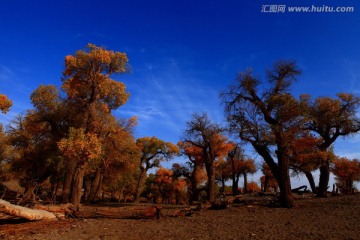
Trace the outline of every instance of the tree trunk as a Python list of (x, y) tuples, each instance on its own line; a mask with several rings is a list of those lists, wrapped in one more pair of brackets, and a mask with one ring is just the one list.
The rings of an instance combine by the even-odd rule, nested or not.
[(99, 185), (98, 186), (97, 191), (95, 196), (98, 196), (101, 190), (105, 191), (103, 185), (103, 181), (104, 175), (102, 174), (101, 173)]
[(269, 177), (267, 176), (266, 175), (264, 179), (263, 192), (267, 192), (269, 181)]
[(75, 170), (72, 187), (71, 190), (71, 197), (70, 199), (71, 203), (77, 207), (80, 205), (81, 201), (82, 192), (83, 186), (83, 181), (85, 172), (87, 165), (86, 161), (84, 164), (78, 166), (76, 170)]
[(191, 203), (193, 201), (199, 201), (198, 194), (197, 182), (196, 184), (195, 176), (191, 181), (191, 194), (190, 199)]
[(123, 193), (125, 186), (124, 185), (120, 188), (119, 193), (119, 201), (120, 203), (123, 198)]
[(191, 184), (191, 189), (190, 202), (195, 201), (199, 201), (199, 197), (198, 184), (196, 179), (198, 174), (199, 168), (194, 162), (194, 166), (193, 171), (188, 179), (190, 180)]
[(59, 189), (59, 182), (55, 182), (57, 183), (52, 183), (51, 186), (51, 200), (54, 204), (56, 201), (57, 197), (57, 193)]
[(294, 200), (292, 195), (290, 178), (289, 173), (289, 161), (286, 159), (280, 159), (279, 162), (279, 167), (278, 171), (277, 178), (276, 177), (280, 190), (280, 199), (279, 197), (280, 202), (280, 206), (286, 208), (291, 208), (295, 206)]
[(325, 197), (327, 196), (327, 192), (329, 179), (330, 172), (329, 163), (330, 165), (329, 160), (326, 160), (320, 167), (320, 176), (318, 192), (316, 193), (317, 195), (317, 197)]
[(100, 180), (102, 176), (100, 167), (98, 168), (96, 172), (95, 177), (91, 185), (91, 188), (90, 193), (88, 199), (89, 202), (94, 201), (95, 201), (98, 195), (97, 195), (99, 192)]
[(221, 179), (222, 185), (222, 191), (220, 192), (225, 193), (225, 179), (223, 178)]
[(239, 194), (238, 187), (239, 189), (238, 185), (239, 177), (238, 178), (235, 174), (233, 177), (232, 175), (232, 192), (233, 196), (235, 196)]
[(23, 198), (18, 202), (18, 204), (23, 200), (28, 201), (34, 203), (36, 200), (36, 196), (34, 192), (36, 187), (36, 183), (35, 183), (30, 179), (25, 179), (25, 186)]
[(346, 194), (350, 195), (353, 194), (353, 180), (351, 179), (349, 179), (345, 181), (345, 188)]
[(313, 193), (316, 194), (317, 192), (314, 179), (312, 173), (309, 171), (304, 171), (305, 175), (309, 182), (310, 187)]
[(63, 186), (62, 197), (62, 202), (65, 203), (69, 203), (70, 201), (70, 193), (72, 185), (74, 172), (75, 172), (75, 164), (73, 161), (69, 160), (68, 159), (66, 170), (64, 182)]
[(277, 158), (278, 160), (278, 164), (276, 164), (271, 155), (266, 147), (253, 143), (252, 144), (256, 150), (263, 158), (269, 167), (273, 175), (276, 179), (278, 183), (280, 190), (280, 206), (286, 208), (291, 208), (295, 205), (291, 190), (291, 185), (289, 171), (289, 166), (290, 160), (287, 153), (285, 148), (280, 148), (286, 144), (282, 144), (279, 140), (277, 144), (278, 148), (276, 151)]
[(247, 173), (245, 173), (243, 174), (244, 178), (244, 193), (247, 193), (248, 192), (247, 183)]
[(135, 203), (139, 203), (140, 197), (140, 195), (142, 191), (143, 183), (145, 179), (146, 174), (146, 170), (144, 169), (140, 169), (140, 173), (137, 183), (135, 197), (134, 201)]
[(207, 164), (206, 168), (208, 180), (207, 184), (207, 188), (208, 200), (211, 202), (215, 200), (215, 174), (213, 166), (213, 164)]

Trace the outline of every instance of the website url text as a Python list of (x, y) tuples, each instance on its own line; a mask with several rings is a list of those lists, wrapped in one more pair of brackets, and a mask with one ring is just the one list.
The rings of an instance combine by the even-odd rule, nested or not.
[(355, 8), (351, 6), (349, 6), (337, 7), (324, 5), (320, 6), (311, 5), (313, 6), (296, 6), (276, 5), (262, 5), (262, 7), (261, 12), (266, 13), (283, 13), (287, 12), (294, 13), (344, 13), (355, 12)]

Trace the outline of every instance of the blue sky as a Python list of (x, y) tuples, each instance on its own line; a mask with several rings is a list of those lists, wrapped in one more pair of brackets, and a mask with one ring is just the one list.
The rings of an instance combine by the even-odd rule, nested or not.
[[(132, 69), (130, 74), (114, 77), (118, 80), (125, 82), (131, 95), (129, 102), (114, 113), (120, 117), (138, 116), (139, 124), (136, 130), (136, 137), (156, 136), (167, 141), (177, 142), (185, 127), (185, 122), (189, 120), (193, 112), (207, 112), (212, 120), (223, 123), (223, 110), (218, 97), (220, 91), (224, 90), (235, 78), (237, 73), (251, 67), (260, 77), (264, 75), (264, 68), (270, 68), (274, 61), (281, 59), (295, 59), (303, 72), (298, 81), (293, 87), (294, 94), (308, 93), (313, 96), (334, 96), (338, 92), (351, 92), (360, 93), (360, 2), (356, 0), (221, 0), (176, 0), (172, 1), (154, 0), (112, 1), (108, 0), (68, 1), (27, 1), (2, 1), (0, 11), (0, 92), (9, 96), (14, 105), (8, 115), (0, 115), (0, 121), (5, 123), (32, 107), (29, 100), (30, 93), (41, 84), (50, 84), (61, 85), (61, 74), (64, 67), (64, 57), (82, 48), (88, 43), (94, 43), (112, 50), (126, 52)], [(355, 12), (347, 13), (261, 13), (262, 5), (279, 5), (290, 6), (350, 6), (355, 8)], [(337, 154), (360, 158), (359, 145), (360, 137), (352, 137), (336, 143), (335, 150)]]

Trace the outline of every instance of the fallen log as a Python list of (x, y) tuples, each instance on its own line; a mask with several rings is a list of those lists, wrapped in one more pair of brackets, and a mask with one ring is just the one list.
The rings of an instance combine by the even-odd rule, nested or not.
[(65, 204), (55, 205), (36, 205), (32, 208), (39, 210), (44, 210), (52, 213), (59, 219), (63, 219), (69, 216), (73, 216), (73, 214), (76, 210), (76, 207), (73, 205), (69, 203)]
[(128, 207), (119, 208), (103, 207), (95, 208), (83, 206), (73, 213), (74, 216), (80, 218), (102, 218), (125, 219), (156, 219), (154, 218), (160, 219), (162, 215), (161, 212), (161, 207), (155, 206), (147, 207), (149, 206), (143, 207), (138, 207), (134, 208)]
[(307, 190), (307, 186), (305, 185), (298, 187), (291, 190), (293, 194), (294, 193), (301, 193), (310, 192)]
[(57, 218), (53, 213), (43, 210), (32, 209), (16, 205), (14, 205), (6, 201), (0, 199), (0, 213), (1, 213), (15, 217), (23, 218), (31, 221), (42, 220), (57, 220)]

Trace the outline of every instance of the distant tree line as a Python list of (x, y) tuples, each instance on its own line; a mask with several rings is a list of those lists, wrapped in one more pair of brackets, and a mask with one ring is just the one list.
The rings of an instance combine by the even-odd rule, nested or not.
[[(290, 173), (305, 175), (312, 190), (319, 198), (327, 195), (330, 173), (335, 173), (338, 189), (347, 195), (354, 192), (354, 181), (360, 181), (360, 161), (336, 156), (333, 150), (334, 142), (340, 137), (355, 134), (360, 130), (360, 119), (356, 116), (360, 105), (360, 97), (350, 93), (339, 93), (336, 98), (320, 97), (314, 99), (305, 94), (296, 99), (289, 89), (301, 72), (294, 61), (278, 61), (267, 73), (265, 81), (261, 81), (250, 71), (241, 72), (232, 85), (221, 93), (221, 100), (224, 104), (227, 124), (223, 126), (212, 121), (206, 113), (194, 113), (178, 143), (174, 144), (154, 137), (135, 138), (134, 133), (137, 123), (136, 116), (128, 119), (116, 118), (112, 112), (127, 103), (129, 95), (124, 84), (111, 78), (114, 74), (124, 74), (128, 72), (128, 60), (125, 53), (115, 52), (89, 43), (86, 48), (66, 57), (61, 89), (51, 85), (40, 85), (30, 96), (33, 107), (23, 114), (17, 116), (6, 127), (0, 126), (0, 181), (16, 180), (24, 190), (21, 201), (37, 201), (38, 197), (42, 200), (68, 202), (77, 205), (83, 202), (94, 202), (107, 198), (124, 201), (164, 203), (184, 203), (201, 200), (214, 201), (219, 193), (235, 195), (255, 191), (280, 191), (280, 206), (290, 208), (295, 205), (291, 189)], [(258, 171), (255, 161), (244, 153), (243, 144), (249, 144), (264, 161), (262, 167), (261, 188), (255, 182), (248, 182), (248, 175)], [(0, 93), (0, 111), (5, 114), (13, 103), (4, 95)], [(164, 168), (161, 163), (181, 156), (183, 160), (172, 165), (171, 169)], [(320, 171), (319, 184), (315, 183), (313, 173), (316, 169)], [(239, 179), (243, 177), (243, 187), (239, 188)], [(225, 183), (230, 180), (231, 184), (230, 190)]]

